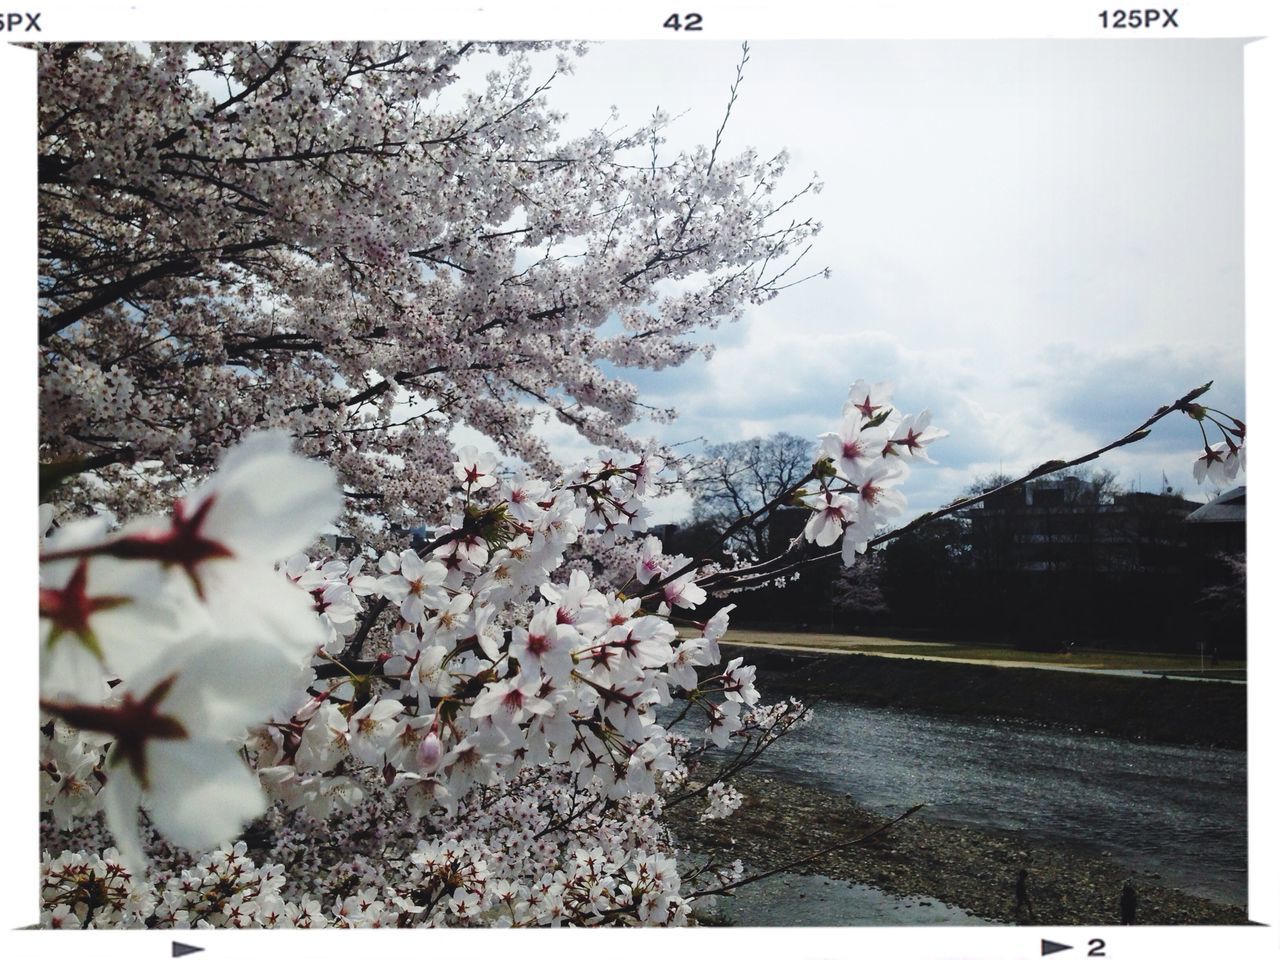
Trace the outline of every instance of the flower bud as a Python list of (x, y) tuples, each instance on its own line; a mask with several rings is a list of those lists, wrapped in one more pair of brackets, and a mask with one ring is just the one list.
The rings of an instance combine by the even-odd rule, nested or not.
[(418, 759), (424, 773), (432, 773), (439, 767), (443, 754), (443, 745), (435, 732), (429, 732), (418, 747)]
[(814, 475), (819, 478), (826, 478), (835, 477), (837, 472), (834, 463), (830, 457), (823, 457), (816, 462), (813, 469)]

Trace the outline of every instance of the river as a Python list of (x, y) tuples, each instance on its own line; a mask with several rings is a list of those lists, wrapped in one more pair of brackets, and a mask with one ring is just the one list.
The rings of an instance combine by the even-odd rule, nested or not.
[(879, 813), (892, 814), (918, 803), (928, 804), (918, 816), (981, 828), (1017, 832), (1024, 840), (1068, 844), (1108, 855), (1138, 871), (1157, 873), (1162, 882), (1199, 896), (1242, 905), (1247, 901), (1246, 794), (1245, 752), (1128, 741), (1010, 723), (968, 720), (827, 702), (820, 704), (810, 725), (783, 739), (766, 753), (756, 768), (782, 778), (850, 796), (860, 806)]

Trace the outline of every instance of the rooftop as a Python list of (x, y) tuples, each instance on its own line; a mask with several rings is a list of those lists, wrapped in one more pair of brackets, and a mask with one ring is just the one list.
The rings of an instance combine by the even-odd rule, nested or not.
[(1238, 486), (1224, 493), (1194, 511), (1185, 518), (1187, 523), (1244, 523), (1246, 519), (1246, 487)]

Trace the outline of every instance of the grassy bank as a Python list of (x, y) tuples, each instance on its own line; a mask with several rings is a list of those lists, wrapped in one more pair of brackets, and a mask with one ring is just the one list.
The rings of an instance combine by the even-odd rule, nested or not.
[[(1201, 662), (1199, 657), (1163, 653), (1083, 648), (1067, 653), (1018, 649), (1007, 645), (978, 642), (954, 643), (829, 633), (740, 629), (734, 629), (726, 637), (727, 641), (750, 645), (852, 653), (890, 653), (895, 655), (985, 661), (997, 665), (1001, 663), (1069, 667), (1079, 669), (1129, 669), (1176, 674), (1199, 673)], [(1223, 660), (1210, 670), (1239, 679), (1246, 666), (1243, 661)]]
[(1106, 735), (1163, 742), (1244, 749), (1246, 742), (1245, 685), (1027, 669), (850, 654), (828, 654), (749, 647), (729, 643), (725, 646), (757, 666), (761, 685), (769, 695), (829, 699), (874, 706), (885, 706), (967, 717), (997, 717), (1061, 726)]

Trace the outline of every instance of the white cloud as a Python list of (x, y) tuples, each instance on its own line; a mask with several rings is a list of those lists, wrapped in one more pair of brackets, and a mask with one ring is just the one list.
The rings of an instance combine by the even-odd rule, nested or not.
[[(909, 489), (921, 509), (952, 498), (977, 474), (1027, 468), (1051, 457), (1075, 455), (1121, 434), (1162, 404), (1205, 379), (1218, 380), (1214, 395), (1233, 412), (1243, 408), (1242, 44), (1238, 41), (771, 42), (755, 44), (722, 150), (790, 151), (794, 187), (818, 170), (826, 189), (796, 212), (826, 223), (811, 255), (812, 267), (831, 266), (832, 279), (805, 283), (710, 335), (720, 348), (708, 363), (695, 358), (676, 371), (622, 371), (639, 385), (644, 401), (681, 410), (676, 424), (636, 426), (671, 443), (701, 436), (713, 443), (783, 430), (808, 437), (833, 428), (849, 383), (858, 376), (896, 381), (898, 401), (909, 411), (928, 406), (953, 436), (935, 449), (940, 467), (916, 470)], [(710, 140), (723, 114), (739, 45), (713, 42), (688, 47), (631, 42), (600, 45), (551, 91), (552, 105), (567, 111), (571, 136), (604, 119), (615, 103), (625, 121), (641, 121), (658, 105), (679, 116), (669, 131), (672, 151)], [(1113, 454), (1099, 464), (1153, 490), (1162, 470), (1187, 489), (1199, 432), (1171, 422), (1143, 445)], [(560, 424), (542, 431), (566, 460), (594, 451)]]

